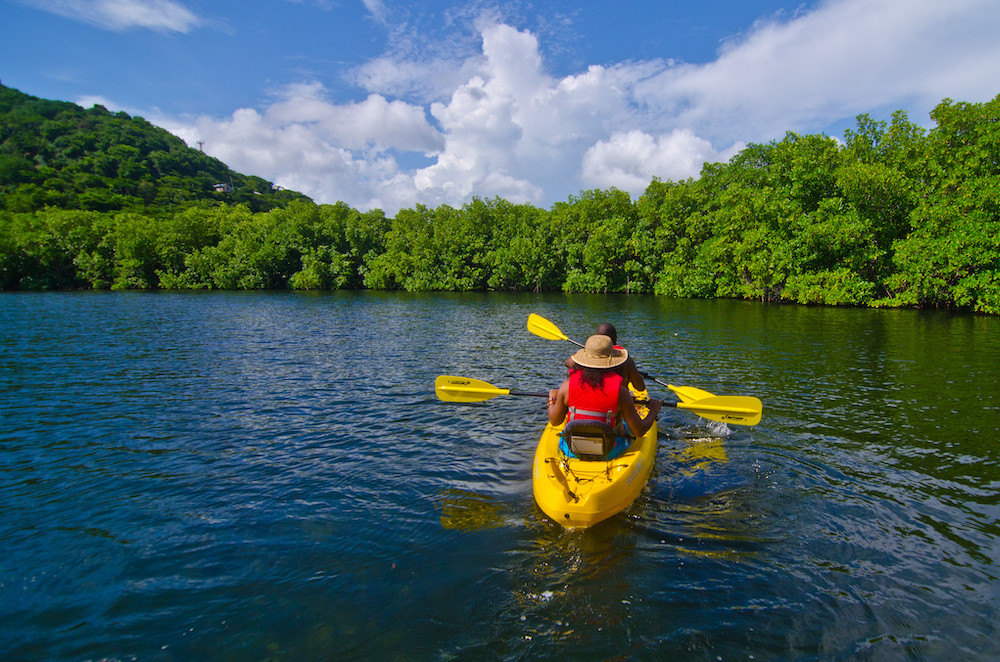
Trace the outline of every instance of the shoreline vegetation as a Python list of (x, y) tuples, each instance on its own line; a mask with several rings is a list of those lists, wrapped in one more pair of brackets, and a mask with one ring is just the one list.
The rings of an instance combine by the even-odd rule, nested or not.
[(781, 140), (749, 145), (727, 163), (705, 164), (699, 177), (678, 182), (654, 180), (636, 201), (620, 190), (587, 190), (547, 209), (495, 199), (474, 198), (460, 208), (415, 206), (388, 218), (380, 209), (361, 213), (344, 203), (316, 204), (302, 194), (277, 188), (262, 178), (244, 176), (139, 117), (32, 97), (0, 85), (0, 290), (103, 289), (398, 289), (412, 291), (549, 291), (646, 294), (685, 298), (726, 298), (788, 303), (878, 307), (941, 308), (1000, 315), (1000, 95), (985, 104), (944, 100), (929, 114), (935, 125), (926, 131), (898, 110), (887, 123), (862, 114), (840, 142), (830, 136), (787, 133)]

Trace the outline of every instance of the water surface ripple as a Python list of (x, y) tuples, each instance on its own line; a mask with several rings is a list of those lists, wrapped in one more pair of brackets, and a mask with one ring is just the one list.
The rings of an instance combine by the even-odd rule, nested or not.
[[(549, 659), (794, 660), (998, 659), (1000, 528), (1000, 319), (907, 311), (848, 310), (608, 296), (360, 293), (18, 293), (0, 295), (0, 545), (0, 658), (49, 660)], [(661, 414), (658, 460), (647, 489), (627, 512), (586, 531), (565, 531), (538, 512), (531, 495), (531, 459), (545, 412), (540, 398), (504, 397), (465, 406), (436, 400), (432, 382), (438, 374), (468, 375), (514, 390), (537, 391), (557, 384), (572, 344), (538, 339), (524, 328), (528, 313), (542, 313), (579, 341), (600, 321), (612, 320), (642, 368), (668, 382), (764, 400), (764, 419), (757, 427), (723, 429), (673, 409)], [(653, 396), (672, 397), (653, 384)]]

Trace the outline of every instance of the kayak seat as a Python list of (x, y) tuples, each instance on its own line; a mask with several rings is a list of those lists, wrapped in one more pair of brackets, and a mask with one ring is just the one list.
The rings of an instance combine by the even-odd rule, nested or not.
[(559, 445), (569, 451), (568, 455), (585, 460), (602, 460), (607, 458), (618, 442), (618, 435), (612, 427), (606, 423), (600, 421), (584, 420), (574, 420), (567, 423), (561, 433), (563, 443)]

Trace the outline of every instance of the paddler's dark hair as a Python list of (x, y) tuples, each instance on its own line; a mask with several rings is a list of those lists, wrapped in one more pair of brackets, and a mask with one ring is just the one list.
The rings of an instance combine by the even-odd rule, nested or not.
[(611, 338), (613, 343), (617, 344), (617, 336), (616, 329), (613, 324), (606, 322), (599, 325), (596, 331), (596, 334), (605, 335)]
[(576, 370), (581, 373), (581, 380), (584, 385), (594, 389), (602, 389), (605, 377), (610, 374), (614, 374), (614, 370), (584, 367), (576, 364)]

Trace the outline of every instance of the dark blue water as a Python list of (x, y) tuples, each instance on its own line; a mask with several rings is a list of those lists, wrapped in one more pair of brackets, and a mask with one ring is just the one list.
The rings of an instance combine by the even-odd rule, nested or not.
[[(0, 658), (32, 660), (574, 659), (767, 660), (998, 660), (1000, 528), (1000, 319), (939, 313), (853, 310), (598, 296), (218, 293), (55, 293), (0, 296)], [(531, 500), (530, 463), (544, 419), (544, 400), (509, 396), (467, 406), (436, 400), (432, 381), (439, 374), (464, 375), (531, 392), (557, 385), (572, 344), (539, 339), (524, 328), (534, 311), (580, 341), (601, 321), (612, 320), (642, 368), (670, 383), (696, 386), (717, 394), (758, 396), (766, 406), (759, 426), (719, 430), (685, 412), (666, 409), (660, 418), (660, 451), (649, 487), (629, 511), (586, 531), (567, 532), (545, 518)]]

